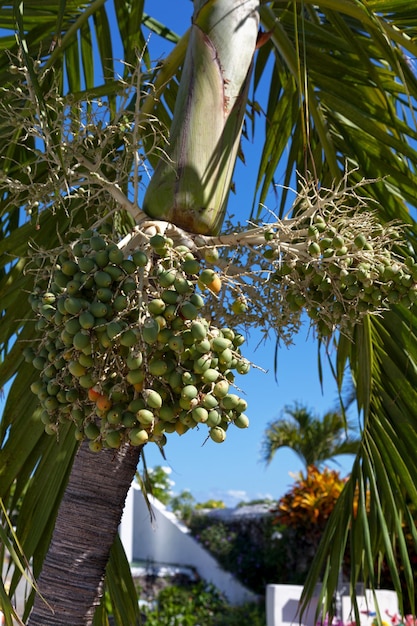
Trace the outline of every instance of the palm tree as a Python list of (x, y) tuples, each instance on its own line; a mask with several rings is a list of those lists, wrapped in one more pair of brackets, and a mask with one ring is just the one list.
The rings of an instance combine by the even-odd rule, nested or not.
[(337, 412), (328, 412), (324, 414), (322, 419), (310, 412), (306, 407), (297, 403), (292, 407), (285, 407), (284, 413), (288, 418), (283, 417), (270, 423), (267, 427), (263, 442), (263, 458), (266, 463), (270, 463), (279, 449), (285, 447), (292, 449), (304, 464), (306, 468), (311, 465), (319, 466), (326, 461), (331, 460), (336, 456), (343, 454), (355, 454), (359, 451), (360, 439), (350, 438), (347, 432), (347, 425), (344, 416)]
[[(62, 424), (58, 441), (46, 435), (30, 385), (38, 376), (23, 357), (23, 347), (37, 336), (31, 309), (21, 294), (33, 290), (33, 275), (25, 271), (28, 243), (46, 249), (57, 247), (70, 227), (86, 228), (100, 216), (116, 215), (120, 234), (129, 233), (141, 215), (138, 206), (140, 184), (147, 184), (131, 145), (147, 151), (155, 176), (144, 201), (149, 215), (210, 236), (220, 230), (243, 118), (259, 133), (259, 112), (265, 121), (265, 138), (254, 195), (254, 220), (279, 172), (284, 171), (277, 215), (281, 218), (287, 209), (288, 190), (295, 172), (311, 173), (321, 189), (346, 181), (352, 187), (364, 178), (376, 181), (362, 189), (383, 224), (393, 218), (403, 223), (406, 246), (398, 245), (398, 255), (415, 254), (415, 226), (409, 210), (416, 207), (415, 105), (417, 82), (412, 63), (417, 56), (415, 12), (408, 0), (360, 2), (356, 0), (305, 0), (262, 2), (243, 31), (225, 20), (229, 32), (210, 47), (210, 17), (218, 18), (224, 2), (196, 1), (194, 25), (180, 39), (144, 12), (144, 3), (134, 0), (110, 5), (103, 0), (49, 1), (29, 4), (0, 2), (0, 53), (1, 110), (0, 289), (1, 314), (0, 337), (0, 388), (12, 381), (0, 426), (0, 496), (5, 513), (20, 504), (15, 536), (26, 559), (30, 560), (40, 588), (29, 624), (107, 624), (102, 592), (103, 569), (117, 624), (136, 624), (138, 612), (126, 558), (115, 534), (125, 494), (140, 455), (140, 447), (124, 446), (117, 452), (105, 450), (94, 456), (74, 439), (74, 424)], [(414, 307), (393, 290), (390, 310), (378, 316), (365, 316), (352, 332), (336, 335), (335, 375), (341, 387), (346, 367), (351, 369), (363, 422), (361, 443), (349, 480), (329, 524), (306, 587), (306, 598), (324, 570), (325, 611), (330, 605), (348, 536), (351, 544), (352, 589), (360, 576), (375, 586), (374, 565), (377, 555), (385, 554), (398, 592), (401, 588), (393, 546), (397, 541), (410, 596), (414, 594), (412, 569), (405, 549), (403, 520), (413, 521), (408, 503), (417, 504), (416, 430), (415, 425), (417, 354)], [(229, 124), (223, 117), (231, 96), (222, 92), (221, 41), (240, 52), (252, 66), (252, 90), (248, 101), (249, 75), (244, 63)], [(155, 70), (150, 64), (144, 27), (166, 36), (174, 43), (170, 56)], [(194, 146), (193, 126), (217, 112), (211, 123), (215, 145)], [(12, 594), (26, 564), (13, 540), (2, 530), (3, 544), (11, 550), (16, 564), (11, 583)], [(70, 162), (58, 120), (70, 115), (72, 135), (78, 162)], [(212, 99), (199, 110), (188, 98), (204, 87), (195, 78), (208, 77)], [(260, 309), (274, 315), (270, 300), (253, 297), (256, 314), (246, 311), (248, 324), (261, 320)], [(188, 104), (175, 110), (170, 148), (158, 140), (171, 125), (175, 101)], [(92, 101), (105, 100), (108, 116), (97, 121)], [(116, 39), (123, 45), (121, 79), (114, 63)], [(253, 34), (258, 14), (263, 31), (255, 56)], [(0, 598), (8, 617), (11, 613), (10, 598), (0, 584)], [(266, 80), (270, 86), (265, 107), (257, 99)], [(193, 59), (204, 64), (204, 71), (193, 72)], [(26, 604), (25, 622), (32, 607), (34, 591)], [(143, 51), (141, 73), (138, 69), (138, 51)], [(321, 307), (310, 307), (309, 313), (316, 317)], [(245, 7), (229, 0), (228, 9)], [(125, 88), (135, 83), (136, 95)], [(417, 535), (411, 522), (409, 526), (417, 544)], [(346, 203), (335, 212), (349, 211)], [(235, 46), (234, 35), (243, 36)], [(202, 206), (216, 209), (201, 212)]]

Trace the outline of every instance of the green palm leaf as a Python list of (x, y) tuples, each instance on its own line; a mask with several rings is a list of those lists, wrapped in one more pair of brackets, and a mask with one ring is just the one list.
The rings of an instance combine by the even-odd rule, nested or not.
[(306, 468), (310, 465), (318, 466), (327, 461), (341, 454), (356, 454), (359, 446), (359, 440), (349, 436), (347, 431), (348, 425), (342, 413), (334, 412), (328, 412), (321, 418), (313, 414), (305, 407), (297, 403), (292, 407), (286, 407), (284, 413), (288, 418), (281, 418), (269, 424), (265, 432), (263, 444), (263, 455), (265, 462), (270, 463), (278, 449), (285, 447), (292, 449), (304, 464)]
[[(285, 185), (289, 184), (294, 169), (304, 173), (309, 169), (322, 185), (343, 173), (345, 166), (358, 168), (350, 180), (359, 180), (363, 177), (380, 178), (366, 190), (376, 202), (375, 207), (382, 220), (399, 219), (409, 224), (407, 235), (411, 248), (415, 249), (415, 227), (408, 208), (415, 207), (416, 155), (416, 106), (417, 82), (408, 60), (416, 57), (416, 22), (411, 16), (409, 3), (379, 2), (364, 4), (356, 2), (274, 2), (260, 10), (264, 27), (273, 33), (266, 47), (274, 61), (271, 94), (265, 116), (266, 139), (257, 180), (258, 200), (264, 202), (279, 163), (286, 163)], [(395, 307), (392, 311), (357, 328), (352, 342), (344, 336), (338, 339), (337, 376), (341, 388), (346, 364), (351, 367), (364, 424), (363, 442), (349, 483), (330, 523), (307, 583), (306, 598), (324, 571), (325, 592), (330, 603), (335, 589), (351, 522), (351, 554), (356, 566), (351, 575), (352, 586), (362, 578), (375, 583), (374, 565), (383, 553), (391, 568), (397, 591), (401, 591), (395, 572), (400, 562), (406, 579), (406, 595), (414, 598), (409, 557), (403, 541), (403, 514), (410, 524), (414, 513), (406, 503), (415, 500), (416, 467), (405, 448), (416, 445), (415, 427), (416, 381), (415, 311)], [(364, 494), (358, 504), (358, 516), (352, 519), (352, 508), (355, 497), (355, 486), (372, 489), (372, 508), (368, 516)], [(259, 74), (264, 72), (266, 51), (258, 56)], [(286, 208), (286, 192), (282, 193), (281, 212)], [(401, 485), (402, 498), (393, 499)], [(290, 78), (297, 89), (288, 89)], [(398, 548), (394, 558), (393, 547), (397, 542)]]
[[(285, 167), (284, 186), (291, 183), (295, 170), (305, 175), (309, 170), (321, 185), (329, 187), (348, 167), (352, 184), (364, 177), (379, 180), (366, 188), (382, 221), (395, 218), (409, 224), (405, 232), (411, 250), (415, 250), (416, 230), (408, 208), (416, 206), (416, 115), (417, 79), (408, 60), (417, 58), (417, 21), (409, 0), (320, 0), (276, 1), (260, 6), (262, 27), (272, 35), (259, 52), (254, 67), (254, 92), (251, 110), (265, 110), (265, 140), (257, 177), (254, 206), (265, 202), (280, 169)], [(329, 604), (347, 543), (354, 563), (350, 578), (353, 585), (362, 577), (376, 583), (374, 564), (383, 553), (392, 568), (402, 563), (408, 595), (414, 594), (410, 565), (403, 536), (405, 519), (417, 546), (412, 510), (417, 504), (417, 466), (409, 450), (416, 450), (417, 438), (415, 425), (417, 354), (415, 309), (408, 311), (398, 306), (381, 318), (370, 319), (356, 331), (353, 341), (341, 336), (338, 340), (337, 377), (341, 386), (345, 364), (351, 367), (363, 420), (363, 440), (348, 484), (333, 514), (306, 587), (306, 594), (312, 593), (314, 583), (324, 571), (324, 591)], [(29, 239), (46, 248), (55, 245), (76, 214), (80, 223), (86, 223), (78, 201), (71, 201), (66, 218), (48, 219), (35, 211), (22, 225), (20, 212), (4, 192), (0, 199), (0, 302), (2, 306), (0, 330), (0, 387), (15, 376), (0, 426), (0, 498), (22, 505), (18, 529), (27, 558), (34, 557), (34, 569), (38, 573), (76, 447), (69, 431), (57, 443), (44, 435), (31, 394), (20, 392), (29, 386), (33, 373), (22, 357), (24, 343), (32, 338), (31, 310), (20, 294), (32, 288), (31, 275), (24, 272), (24, 260)], [(46, 104), (51, 69), (62, 91), (69, 89), (78, 103), (96, 96), (106, 96), (114, 108), (121, 87), (114, 59), (115, 41), (121, 39), (125, 64), (123, 79), (127, 81), (139, 53), (145, 49), (143, 25), (177, 43), (166, 62), (150, 76), (155, 90), (149, 89), (142, 106), (143, 116), (153, 115), (169, 128), (188, 37), (179, 38), (143, 12), (143, 2), (115, 0), (115, 20), (104, 0), (85, 2), (79, 0), (14, 3), (0, 0), (0, 27), (7, 30), (0, 39), (0, 85), (16, 86), (19, 78), (12, 65), (20, 63), (13, 31), (20, 33), (41, 112), (52, 118)], [(17, 127), (11, 137), (4, 110), (0, 110), (0, 154), (2, 175), (18, 178), (24, 186), (30, 183), (29, 168), (36, 168), (35, 184), (45, 182), (47, 164), (38, 162), (34, 142)], [(111, 572), (128, 571), (118, 546), (114, 547), (109, 568), (109, 592), (121, 619), (125, 619), (124, 599)], [(256, 101), (265, 78), (271, 83), (266, 103)], [(281, 192), (280, 215), (287, 205), (287, 192)], [(44, 63), (38, 75), (31, 60), (39, 58)], [(18, 202), (23, 208), (27, 201), (23, 190)], [(394, 583), (400, 592), (400, 583), (394, 572)], [(25, 106), (16, 95), (15, 107)], [(104, 609), (98, 618), (106, 624)], [(149, 55), (143, 58), (150, 72)], [(357, 514), (352, 508), (358, 495)], [(16, 569), (13, 586), (21, 574)], [(372, 504), (368, 514), (367, 492)], [(393, 549), (397, 536), (398, 552)]]
[[(273, 34), (266, 46), (274, 62), (273, 94), (277, 92), (277, 82), (282, 85), (278, 98), (271, 98), (266, 117), (266, 140), (258, 176), (259, 201), (264, 202), (279, 159), (285, 159), (284, 147), (298, 145), (298, 151), (292, 153), (288, 168), (304, 173), (309, 170), (325, 185), (342, 174), (347, 162), (350, 169), (359, 166), (357, 177), (387, 177), (369, 192), (382, 199), (383, 189), (390, 189), (380, 207), (387, 219), (394, 217), (409, 220), (404, 201), (413, 203), (413, 170), (408, 166), (416, 161), (416, 152), (411, 146), (416, 134), (414, 125), (410, 126), (415, 106), (412, 99), (417, 93), (417, 81), (407, 62), (407, 56), (416, 57), (416, 46), (403, 30), (393, 32), (397, 17), (401, 24), (405, 9), (399, 8), (387, 21), (364, 8), (362, 4), (349, 1), (312, 3), (306, 1), (293, 3), (274, 2), (271, 7), (261, 7), (261, 17), (264, 27)], [(276, 145), (267, 138), (275, 133), (274, 120), (284, 117), (293, 92), (286, 89), (290, 75), (298, 90), (298, 111)], [(400, 198), (394, 196), (392, 186), (401, 188)], [(265, 52), (260, 59), (265, 63)]]
[[(350, 560), (357, 566), (350, 572), (350, 581), (353, 589), (362, 580), (376, 586), (378, 561), (385, 559), (389, 566), (393, 582), (401, 603), (407, 596), (413, 611), (415, 597), (414, 576), (405, 539), (406, 531), (410, 532), (416, 547), (415, 514), (417, 499), (417, 465), (413, 454), (408, 453), (417, 444), (415, 406), (416, 400), (416, 337), (413, 327), (413, 312), (398, 307), (383, 318), (370, 320), (368, 330), (373, 354), (351, 350), (351, 364), (357, 382), (358, 400), (362, 409), (366, 410), (362, 444), (347, 487), (331, 518), (305, 589), (306, 598), (312, 590), (312, 586), (327, 562), (325, 582), (328, 604), (337, 586), (336, 573), (342, 566), (345, 552), (345, 542), (334, 542), (334, 534), (341, 524), (350, 536)], [(403, 587), (397, 572), (401, 569), (405, 582)], [(357, 497), (357, 516), (352, 514)]]

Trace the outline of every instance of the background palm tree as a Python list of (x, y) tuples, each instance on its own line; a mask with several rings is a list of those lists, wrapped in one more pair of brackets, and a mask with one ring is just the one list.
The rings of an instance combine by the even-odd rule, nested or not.
[(326, 412), (322, 418), (314, 414), (305, 406), (295, 403), (294, 407), (286, 407), (283, 412), (285, 416), (273, 421), (267, 426), (263, 442), (263, 458), (266, 463), (270, 463), (279, 449), (285, 447), (292, 449), (303, 463), (306, 469), (310, 464), (318, 467), (326, 461), (333, 460), (335, 456), (343, 454), (357, 454), (361, 439), (351, 438), (348, 433), (346, 421), (342, 414), (335, 412)]
[[(89, 111), (88, 103), (97, 96), (108, 99), (111, 122), (117, 118), (117, 102), (138, 63), (137, 50), (145, 50), (145, 27), (168, 37), (175, 45), (168, 59), (156, 71), (150, 66), (148, 50), (143, 55), (143, 73), (138, 89), (146, 92), (142, 110), (154, 124), (170, 125), (189, 34), (188, 30), (180, 39), (144, 12), (144, 3), (133, 0), (121, 3), (50, 0), (40, 3), (13, 3), (0, 1), (0, 27), (7, 30), (0, 39), (0, 84), (8, 88), (0, 98), (2, 194), (0, 201), (0, 302), (2, 307), (0, 330), (0, 388), (13, 379), (0, 426), (0, 496), (8, 511), (21, 501), (16, 533), (27, 559), (32, 559), (35, 577), (40, 575), (61, 500), (71, 474), (69, 493), (78, 498), (78, 517), (94, 504), (82, 497), (76, 479), (91, 468), (91, 457), (82, 447), (72, 472), (77, 447), (70, 424), (61, 430), (59, 444), (45, 434), (29, 386), (37, 374), (23, 358), (23, 345), (35, 336), (31, 310), (20, 294), (32, 291), (32, 276), (24, 272), (29, 239), (41, 247), (56, 246), (73, 221), (87, 227), (93, 214), (117, 210), (127, 231), (132, 225), (132, 217), (121, 211), (119, 201), (104, 190), (86, 204), (79, 196), (68, 197), (68, 204), (52, 213), (29, 201), (28, 188), (43, 189), (52, 163), (39, 160), (35, 140), (20, 123), (26, 113), (28, 81), (38, 106), (36, 128), (53, 128), (60, 99), (49, 100), (52, 75), (57, 82), (59, 95), (70, 93), (73, 110), (79, 102), (82, 111)], [(285, 171), (277, 214), (285, 213), (289, 186), (296, 170), (304, 175), (311, 171), (321, 186), (329, 187), (343, 178), (347, 164), (352, 185), (364, 177), (377, 180), (365, 189), (382, 222), (395, 218), (404, 223), (408, 251), (415, 255), (415, 226), (408, 209), (416, 207), (416, 112), (417, 82), (412, 63), (417, 57), (417, 19), (410, 0), (360, 2), (332, 0), (279, 0), (259, 6), (260, 20), (269, 37), (254, 58), (252, 89), (246, 109), (246, 128), (258, 133), (261, 113), (266, 135), (254, 195), (255, 217), (279, 171)], [(341, 335), (335, 339), (337, 353), (335, 371), (340, 386), (347, 366), (352, 372), (363, 423), (362, 441), (348, 485), (339, 500), (305, 590), (312, 594), (315, 582), (324, 570), (324, 592), (330, 604), (349, 529), (352, 561), (352, 589), (360, 575), (376, 585), (373, 565), (377, 554), (385, 552), (398, 592), (402, 586), (395, 578), (396, 567), (391, 538), (397, 537), (410, 595), (414, 595), (413, 576), (404, 542), (402, 520), (411, 518), (407, 502), (417, 503), (417, 461), (412, 453), (416, 448), (417, 364), (416, 310), (394, 302), (391, 310), (382, 316), (368, 319), (355, 328), (353, 338)], [(111, 551), (106, 578), (118, 624), (134, 623), (138, 618), (126, 560), (117, 538)], [(114, 163), (124, 151), (116, 137), (106, 154), (98, 154), (90, 138), (85, 145), (85, 159), (115, 156), (107, 162), (107, 178), (117, 178), (120, 190), (128, 192), (132, 162), (127, 159), (121, 168)], [(68, 570), (52, 577), (48, 587), (71, 608), (77, 604), (80, 591), (68, 585)], [(108, 470), (108, 459), (99, 453), (89, 477), (90, 486)], [(116, 38), (122, 42), (124, 64), (120, 80), (114, 63)], [(110, 489), (105, 514), (119, 519), (123, 497), (114, 507)], [(82, 554), (83, 527), (72, 529), (72, 543)], [(267, 81), (270, 90), (265, 108), (258, 101), (259, 88)], [(107, 624), (103, 602), (95, 609), (95, 624)], [(62, 624), (90, 623), (90, 617), (70, 618), (64, 615)], [(6, 612), (10, 610), (9, 598), (0, 584), (0, 596)], [(64, 178), (59, 151), (52, 167)], [(16, 567), (11, 586), (12, 594), (22, 572)], [(352, 516), (352, 503), (359, 493), (358, 515)], [(157, 162), (161, 143), (150, 156), (151, 165)], [(99, 598), (100, 579), (93, 584), (92, 596)], [(60, 147), (59, 137), (51, 135), (52, 146)], [(33, 593), (27, 604), (25, 621), (33, 601)], [(3, 530), (5, 544), (13, 547)], [(135, 109), (135, 97), (127, 111)], [(27, 66), (26, 75), (18, 69)]]

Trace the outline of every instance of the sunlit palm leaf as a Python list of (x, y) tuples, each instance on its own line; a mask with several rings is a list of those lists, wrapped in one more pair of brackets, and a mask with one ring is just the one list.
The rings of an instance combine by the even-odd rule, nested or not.
[[(414, 203), (413, 184), (414, 173), (409, 163), (416, 163), (416, 151), (410, 146), (417, 133), (408, 124), (414, 114), (413, 98), (417, 93), (417, 81), (408, 64), (408, 56), (415, 58), (417, 45), (399, 30), (394, 35), (392, 25), (403, 18), (402, 10), (408, 14), (408, 8), (400, 8), (390, 16), (390, 23), (375, 16), (360, 3), (347, 1), (342, 3), (330, 0), (322, 3), (302, 2), (274, 2), (272, 7), (261, 7), (261, 17), (264, 27), (273, 34), (266, 45), (274, 59), (275, 82), (273, 88), (276, 94), (276, 81), (281, 80), (282, 86), (279, 97), (273, 99), (266, 116), (266, 141), (258, 177), (259, 201), (264, 202), (275, 171), (278, 155), (285, 161), (284, 149), (287, 145), (299, 147), (288, 164), (291, 170), (296, 169), (302, 173), (308, 169), (324, 184), (341, 175), (347, 162), (349, 167), (359, 167), (358, 177), (387, 177), (385, 182), (371, 191), (381, 201), (387, 190), (401, 189), (400, 197), (386, 200), (380, 210), (388, 217), (406, 217), (404, 201)], [(288, 105), (293, 99), (293, 91), (286, 91), (290, 75), (298, 88), (298, 109), (287, 129), (282, 128), (283, 135), (276, 146), (268, 142), (268, 136), (276, 133), (272, 121), (288, 114)], [(314, 149), (317, 141), (320, 146), (320, 151)], [(296, 132), (301, 124), (303, 132)], [(380, 5), (375, 1), (373, 8)]]
[(266, 463), (270, 463), (278, 450), (283, 447), (287, 447), (293, 450), (304, 464), (306, 468), (312, 465), (318, 466), (341, 454), (357, 454), (360, 440), (347, 435), (347, 424), (344, 416), (337, 412), (327, 412), (321, 419), (304, 406), (297, 403), (292, 407), (285, 407), (284, 415), (290, 416), (287, 418), (283, 417), (270, 423), (265, 431), (263, 443), (263, 458)]
[[(415, 192), (417, 155), (415, 150), (417, 82), (410, 61), (417, 56), (415, 37), (417, 24), (408, 2), (336, 2), (329, 0), (322, 2), (276, 2), (260, 10), (265, 30), (273, 31), (266, 46), (274, 60), (274, 79), (265, 119), (266, 140), (258, 175), (258, 199), (264, 203), (271, 183), (276, 179), (276, 164), (285, 162), (287, 169), (284, 185), (288, 184), (295, 169), (304, 174), (309, 169), (323, 185), (335, 178), (335, 164), (340, 176), (345, 167), (358, 167), (351, 179), (381, 178), (366, 191), (378, 202), (374, 205), (381, 219), (398, 219), (411, 224), (407, 234), (411, 247), (415, 249), (415, 228), (409, 214), (409, 206), (416, 206)], [(352, 522), (351, 548), (357, 567), (352, 573), (353, 584), (363, 576), (375, 582), (373, 568), (381, 550), (392, 568), (396, 567), (390, 543), (396, 541), (409, 593), (413, 596), (410, 572), (410, 561), (402, 539), (402, 510), (408, 519), (412, 516), (405, 503), (415, 499), (416, 466), (414, 460), (408, 462), (407, 447), (416, 445), (415, 426), (417, 351), (415, 341), (415, 312), (396, 308), (381, 319), (369, 320), (357, 330), (353, 342), (342, 336), (338, 342), (337, 376), (341, 386), (346, 365), (352, 366), (360, 410), (365, 419), (364, 442), (352, 475), (351, 484), (372, 488), (372, 509), (369, 519), (361, 499), (358, 516)], [(355, 490), (348, 487), (338, 506), (311, 572), (307, 589), (310, 593), (326, 565), (325, 584), (329, 602), (337, 584), (337, 577), (344, 549), (344, 537), (349, 527)], [(264, 72), (266, 52), (258, 57), (260, 75)], [(405, 496), (394, 500), (392, 495), (400, 484)], [(287, 195), (283, 191), (280, 208), (284, 210)], [(394, 570), (393, 579), (399, 592), (399, 583)]]
[[(0, 551), (0, 557), (3, 564), (10, 558), (19, 570), (22, 576), (26, 577), (29, 583), (33, 584), (32, 580), (26, 572), (26, 567), (25, 558), (20, 546), (16, 540), (16, 534), (13, 529), (13, 524), (8, 514), (2, 499), (0, 497), (0, 511), (2, 520), (4, 520), (4, 526), (0, 524), (0, 538), (1, 542)], [(0, 580), (0, 606), (4, 614), (6, 626), (12, 626), (15, 619), (19, 624), (23, 624), (20, 620), (11, 602), (9, 594), (10, 589), (6, 590), (2, 580)]]
[(131, 624), (140, 623), (140, 614), (137, 599), (137, 591), (130, 575), (130, 566), (128, 562), (120, 539), (117, 537), (113, 546), (106, 574), (107, 588), (112, 605), (114, 608), (114, 616), (117, 626), (123, 626), (126, 624)]
[[(327, 561), (327, 573), (324, 581), (329, 603), (337, 585), (337, 571), (343, 564), (345, 544), (334, 540), (335, 533), (343, 526), (346, 532), (350, 529), (350, 560), (357, 566), (350, 572), (352, 589), (360, 581), (377, 584), (376, 568), (379, 558), (384, 558), (389, 565), (393, 583), (402, 603), (404, 590), (397, 572), (401, 567), (409, 600), (413, 605), (415, 596), (414, 577), (405, 537), (406, 528), (411, 532), (416, 550), (415, 514), (417, 502), (417, 463), (414, 454), (408, 454), (417, 444), (417, 420), (415, 410), (417, 399), (417, 348), (414, 312), (399, 307), (381, 319), (370, 320), (368, 330), (370, 339), (368, 352), (354, 350), (351, 354), (351, 364), (357, 381), (358, 399), (361, 409), (369, 407), (365, 417), (363, 443), (353, 468), (349, 483), (335, 509), (307, 582), (306, 593), (310, 593)], [(357, 501), (357, 515), (352, 514)], [(360, 341), (360, 335), (355, 338)]]

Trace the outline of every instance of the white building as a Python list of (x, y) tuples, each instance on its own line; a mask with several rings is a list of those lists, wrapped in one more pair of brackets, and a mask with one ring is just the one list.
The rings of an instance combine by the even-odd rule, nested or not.
[(174, 514), (168, 511), (164, 505), (150, 495), (147, 496), (152, 507), (152, 518), (146, 502), (138, 484), (134, 481), (128, 494), (120, 527), (120, 536), (128, 559), (134, 569), (135, 565), (140, 565), (155, 573), (163, 573), (165, 567), (171, 571), (188, 569), (197, 573), (199, 577), (211, 583), (224, 595), (231, 604), (241, 604), (251, 601), (255, 601), (259, 598), (235, 579), (233, 575), (223, 570), (213, 556), (200, 545), (190, 534), (188, 529), (180, 523)]

